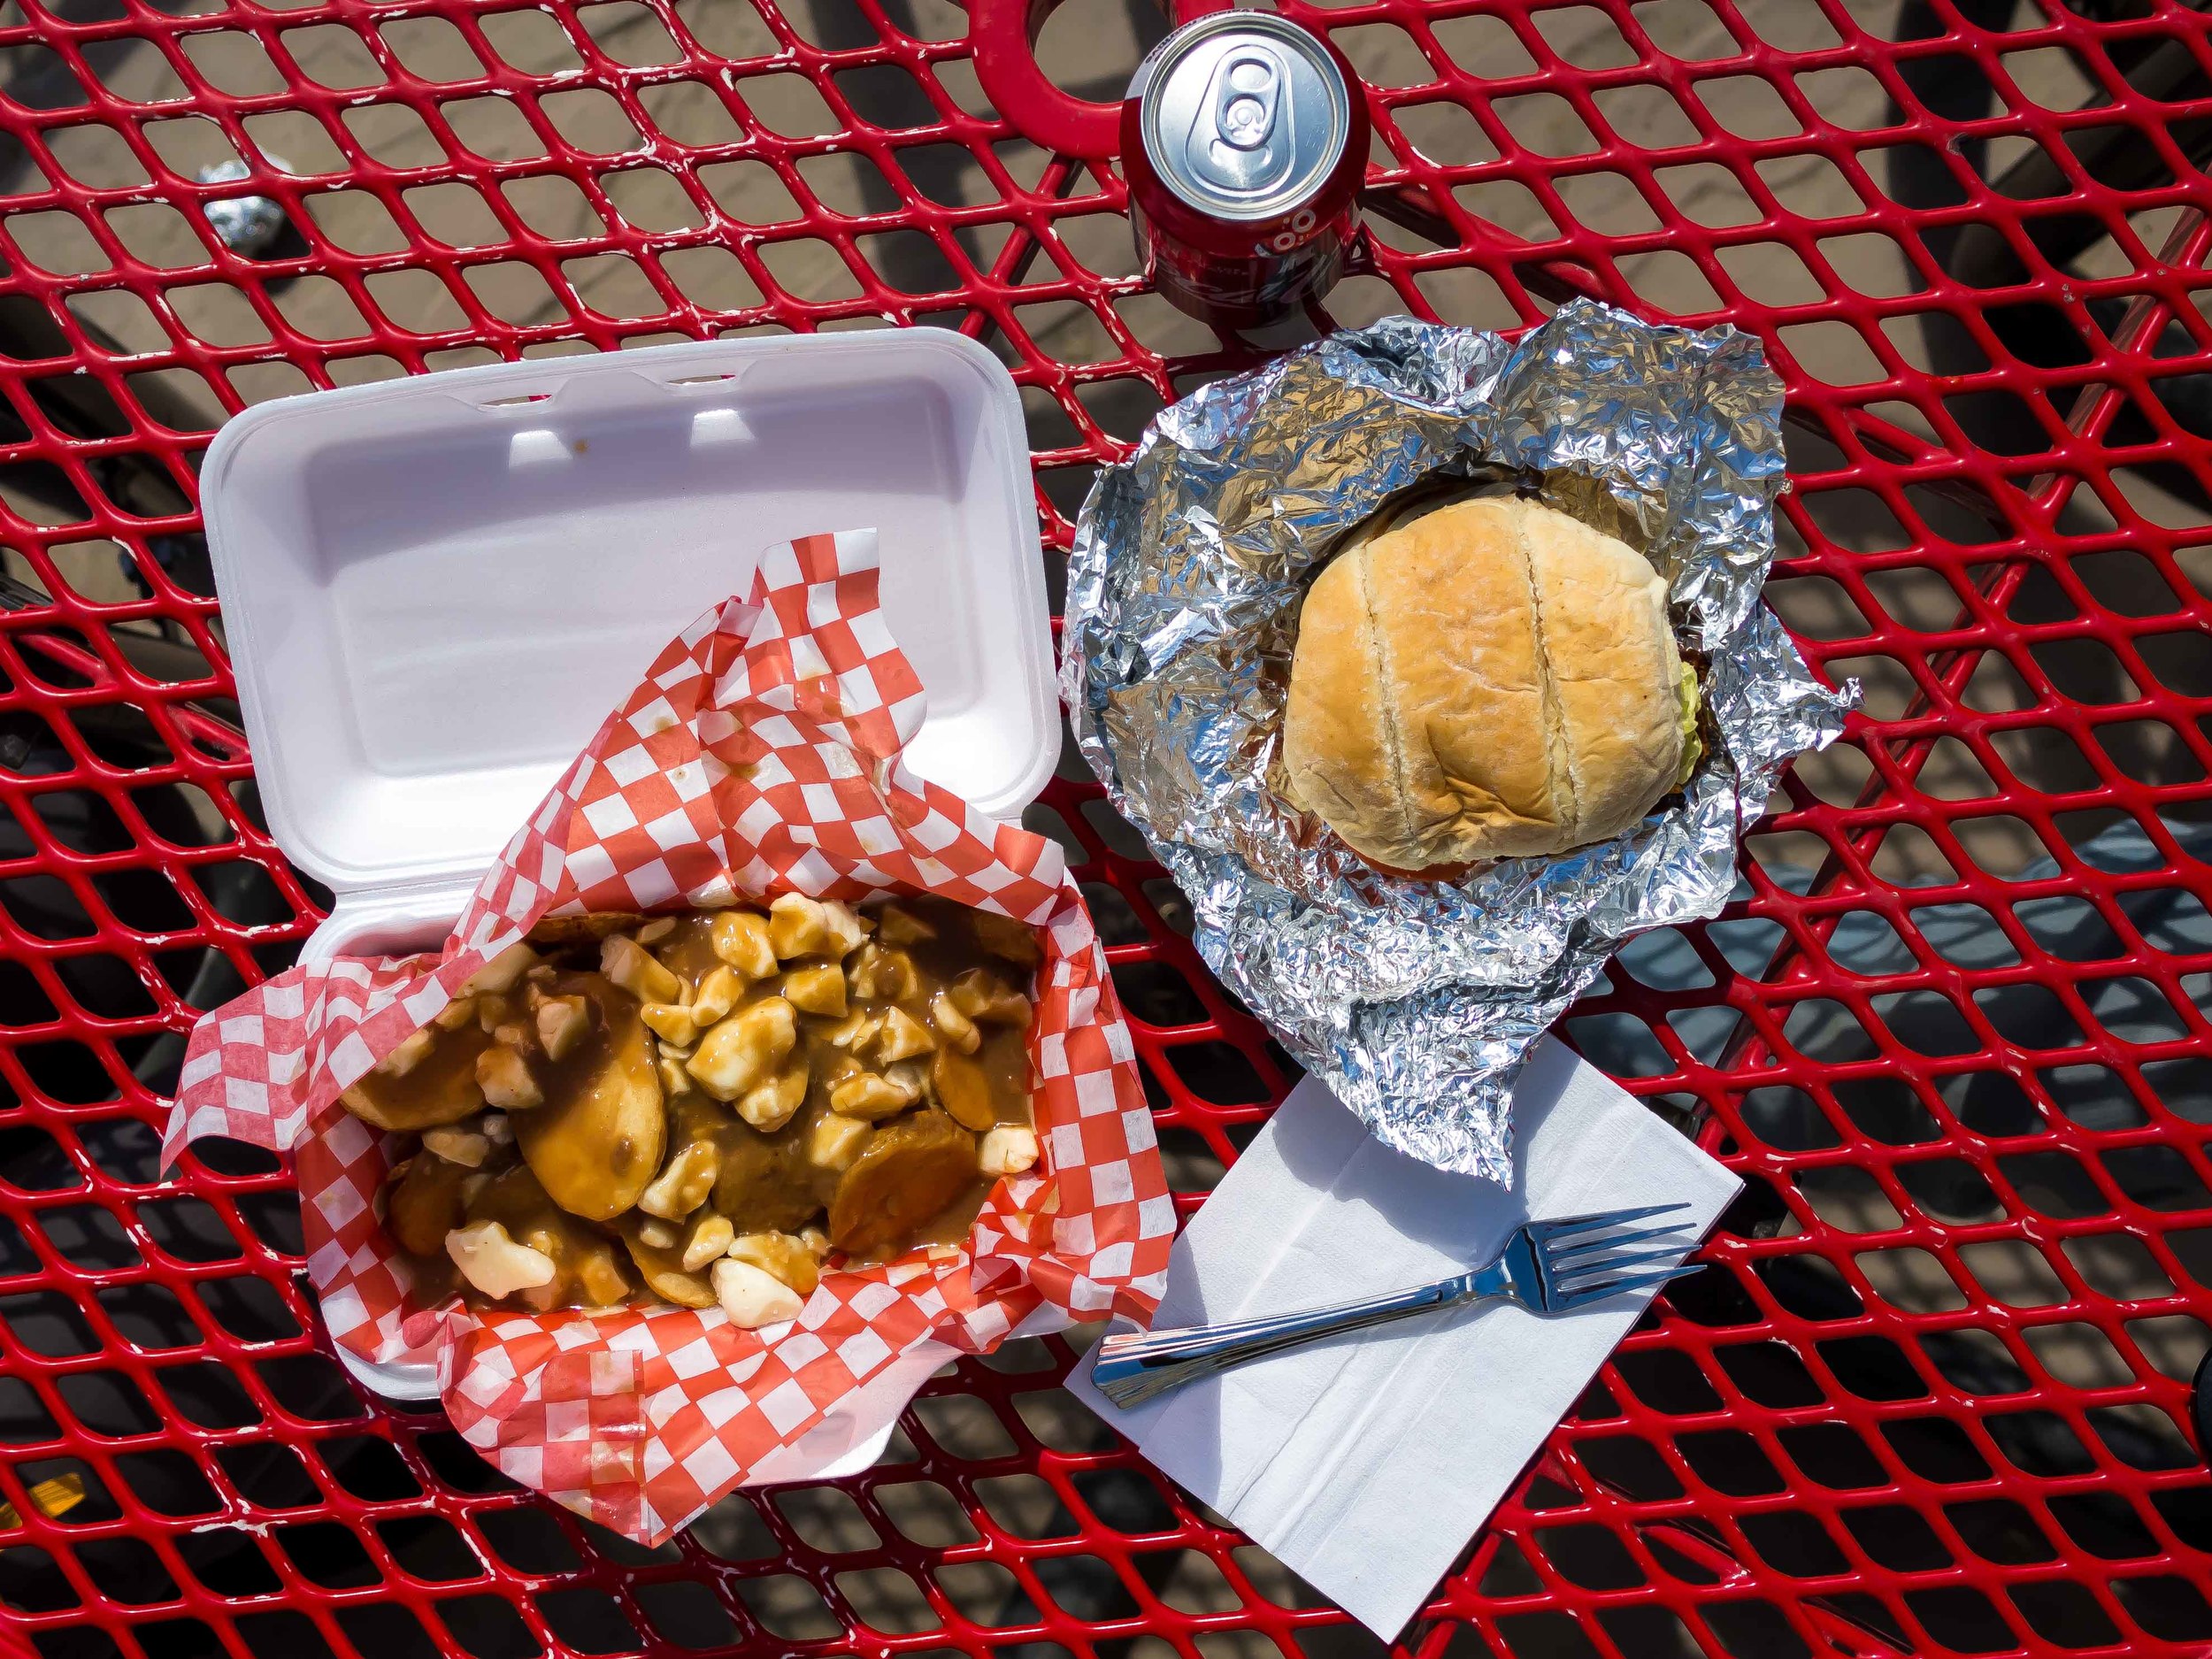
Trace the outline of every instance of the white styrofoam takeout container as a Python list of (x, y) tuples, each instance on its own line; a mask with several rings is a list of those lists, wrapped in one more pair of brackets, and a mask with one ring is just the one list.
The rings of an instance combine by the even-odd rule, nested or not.
[[(762, 549), (803, 534), (863, 526), (879, 530), (885, 615), (928, 694), (926, 721), (905, 755), (916, 771), (995, 816), (1016, 818), (1049, 777), (1059, 749), (1048, 618), (1021, 404), (1009, 373), (982, 346), (949, 331), (922, 329), (743, 339), (475, 367), (275, 401), (241, 413), (216, 435), (201, 478), (206, 526), (239, 695), (272, 833), (287, 856), (334, 894), (334, 910), (304, 947), (302, 960), (414, 950), (440, 943), (483, 871), (662, 646), (709, 606), (743, 590)], [(373, 1368), (340, 1353), (363, 1383), (396, 1398), (435, 1397), (429, 1356)], [(877, 1440), (851, 1448), (833, 1473), (873, 1461)]]

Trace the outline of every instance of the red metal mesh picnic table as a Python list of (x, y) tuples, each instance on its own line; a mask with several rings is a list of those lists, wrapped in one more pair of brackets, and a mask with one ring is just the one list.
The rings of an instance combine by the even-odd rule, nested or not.
[[(1744, 843), (1739, 895), (1714, 924), (1638, 941), (1563, 1025), (1565, 1037), (1739, 1171), (1746, 1189), (1702, 1257), (1631, 1335), (1403, 1640), (1422, 1655), (2201, 1654), (2212, 1641), (2212, 1497), (2189, 1412), (2211, 1298), (2212, 872), (2212, 337), (2204, 319), (2212, 33), (2175, 0), (1666, 0), (1540, 8), (1515, 0), (1285, 6), (1340, 42), (1363, 73), (1377, 134), (1365, 244), (1329, 316), (1353, 324), (1394, 311), (1511, 329), (1581, 294), (1660, 318), (1755, 330), (1788, 382), (1792, 480), (1770, 600), (1823, 673), (1866, 689), (1849, 738), (1800, 766)], [(510, 5), (503, 0), (10, 0), (0, 23), (0, 1641), (63, 1659), (634, 1653), (1338, 1655), (1375, 1645), (1059, 1393), (1071, 1345), (1027, 1341), (935, 1379), (869, 1473), (730, 1499), (674, 1545), (639, 1550), (498, 1479), (429, 1411), (364, 1396), (334, 1363), (299, 1276), (296, 1205), (273, 1160), (216, 1144), (163, 1176), (153, 1136), (192, 1018), (295, 953), (320, 910), (261, 828), (195, 506), (195, 465), (222, 415), (265, 396), (475, 361), (763, 330), (948, 326), (1001, 352), (1028, 405), (1046, 557), (1056, 575), (1087, 480), (1167, 400), (1260, 354), (1176, 315), (1134, 270), (1102, 111), (1161, 19), (1114, 4), (877, 0)], [(1071, 754), (1030, 821), (1068, 844), (1110, 948), (1182, 1204), (1194, 1209), (1295, 1075), (1194, 953), (1185, 907)], [(281, 211), (234, 249), (207, 210), (249, 196)]]

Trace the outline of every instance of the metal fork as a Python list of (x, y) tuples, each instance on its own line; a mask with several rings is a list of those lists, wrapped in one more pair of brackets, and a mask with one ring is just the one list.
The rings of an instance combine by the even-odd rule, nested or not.
[(1135, 1406), (1203, 1376), (1318, 1339), (1493, 1297), (1514, 1300), (1539, 1313), (1557, 1314), (1618, 1294), (1653, 1288), (1698, 1270), (1678, 1264), (1695, 1238), (1679, 1238), (1660, 1248), (1632, 1248), (1675, 1231), (1677, 1221), (1624, 1231), (1631, 1224), (1678, 1214), (1690, 1207), (1681, 1203), (1620, 1210), (1526, 1223), (1516, 1228), (1496, 1258), (1479, 1269), (1437, 1282), (1324, 1308), (1196, 1327), (1110, 1335), (1102, 1341), (1092, 1375), (1102, 1393), (1118, 1405)]

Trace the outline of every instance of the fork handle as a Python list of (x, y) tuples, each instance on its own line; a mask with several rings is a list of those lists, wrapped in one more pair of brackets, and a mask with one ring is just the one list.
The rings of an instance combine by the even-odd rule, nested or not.
[(1322, 1338), (1356, 1331), (1489, 1296), (1509, 1294), (1509, 1286), (1503, 1263), (1494, 1263), (1475, 1271), (1429, 1285), (1398, 1290), (1332, 1306), (1194, 1327), (1109, 1335), (1102, 1341), (1091, 1376), (1102, 1393), (1118, 1405), (1133, 1406), (1155, 1398), (1194, 1379)]

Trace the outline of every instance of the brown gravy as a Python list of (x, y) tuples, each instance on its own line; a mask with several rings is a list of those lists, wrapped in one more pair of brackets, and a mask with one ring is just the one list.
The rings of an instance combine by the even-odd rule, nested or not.
[(1027, 1041), (1031, 979), (1042, 953), (1030, 929), (926, 896), (849, 908), (798, 899), (666, 918), (595, 916), (554, 920), (484, 971), (443, 1013), (344, 1097), (367, 1121), (421, 1137), (385, 1193), (388, 1227), (411, 1242), (426, 1285), (458, 1284), (472, 1299), (540, 1309), (655, 1298), (695, 1306), (755, 1307), (733, 1289), (758, 1269), (803, 1295), (827, 1257), (865, 1263), (964, 1238), (995, 1179), (1034, 1163)]

